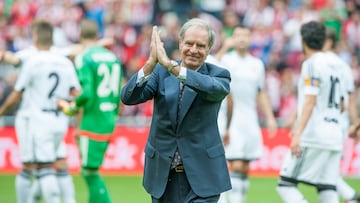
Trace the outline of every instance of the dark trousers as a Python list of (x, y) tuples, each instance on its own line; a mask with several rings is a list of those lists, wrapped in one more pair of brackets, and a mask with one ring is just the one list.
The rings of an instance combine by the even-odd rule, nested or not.
[(177, 172), (173, 169), (174, 170), (171, 170), (169, 174), (168, 181), (165, 191), (162, 197), (159, 199), (152, 197), (152, 203), (217, 203), (219, 199), (220, 195), (218, 195), (207, 197), (200, 197), (195, 194), (191, 188), (191, 187), (187, 179), (185, 172)]

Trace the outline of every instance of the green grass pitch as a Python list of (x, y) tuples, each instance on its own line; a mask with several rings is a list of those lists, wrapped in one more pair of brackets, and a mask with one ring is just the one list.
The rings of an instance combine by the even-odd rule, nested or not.
[[(142, 176), (121, 176), (105, 175), (104, 178), (108, 187), (113, 203), (147, 203), (151, 202), (150, 197), (145, 191), (142, 186)], [(250, 177), (250, 187), (246, 203), (280, 203), (281, 201), (275, 190), (277, 179), (276, 177)], [(15, 203), (14, 175), (0, 175), (0, 203)], [(76, 198), (78, 203), (87, 203), (87, 189), (83, 180), (79, 175), (73, 175), (76, 192)], [(307, 198), (308, 201), (312, 203), (318, 203), (315, 189), (305, 185), (300, 185), (300, 189)], [(352, 178), (353, 179), (347, 178), (346, 181), (358, 190), (360, 189), (360, 179)]]

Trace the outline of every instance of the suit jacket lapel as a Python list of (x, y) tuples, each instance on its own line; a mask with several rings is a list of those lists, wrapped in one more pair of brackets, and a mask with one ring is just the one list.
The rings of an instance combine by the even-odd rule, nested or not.
[[(197, 95), (197, 93), (189, 87), (185, 86), (185, 87), (182, 100), (181, 109), (179, 120), (179, 124), (180, 124), (185, 116), (194, 100)], [(204, 74), (208, 74), (208, 72), (206, 64), (204, 63), (197, 72)]]

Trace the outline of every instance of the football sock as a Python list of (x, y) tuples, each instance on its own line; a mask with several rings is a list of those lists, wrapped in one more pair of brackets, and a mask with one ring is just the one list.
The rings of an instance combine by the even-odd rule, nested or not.
[(43, 168), (36, 171), (36, 176), (40, 184), (42, 194), (44, 198), (45, 202), (54, 203), (60, 203), (60, 191), (56, 176), (55, 175), (55, 171), (51, 168)]
[(320, 201), (320, 203), (339, 203), (339, 198), (337, 192), (334, 190), (323, 190), (318, 193), (318, 197)]
[(109, 203), (111, 202), (110, 197), (104, 182), (103, 180), (100, 176), (98, 171), (95, 171), (83, 169), (82, 171), (82, 175), (84, 178), (87, 184), (89, 191), (89, 203)]
[(339, 177), (337, 184), (337, 190), (339, 195), (345, 200), (351, 200), (356, 196), (356, 192), (351, 186), (346, 183), (342, 177)]
[(15, 187), (16, 193), (17, 203), (26, 203), (30, 192), (31, 182), (31, 172), (26, 170), (23, 170), (16, 176), (15, 181)]
[(31, 186), (29, 198), (28, 203), (39, 203), (41, 199), (41, 189), (39, 181), (35, 178)]
[(249, 183), (248, 179), (247, 174), (240, 173), (236, 172), (231, 172), (230, 175), (232, 187), (233, 188), (229, 191), (224, 193), (221, 198), (221, 201), (229, 203), (236, 202), (237, 202), (241, 203), (245, 201), (245, 197), (248, 189), (249, 187)]
[(297, 188), (295, 185), (293, 186), (279, 186), (277, 187), (277, 191), (281, 198), (285, 203), (308, 203), (305, 199), (303, 195), (301, 193)]
[(71, 175), (69, 174), (67, 169), (58, 169), (56, 175), (58, 182), (61, 194), (62, 199), (64, 203), (74, 203), (76, 202), (75, 197), (75, 191), (73, 181)]

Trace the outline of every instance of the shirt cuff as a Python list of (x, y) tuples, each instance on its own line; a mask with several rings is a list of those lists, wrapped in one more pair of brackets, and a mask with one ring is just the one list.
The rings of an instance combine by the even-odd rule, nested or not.
[(181, 82), (185, 82), (187, 74), (187, 69), (186, 68), (181, 66), (180, 69), (179, 76), (178, 74), (177, 79), (181, 81)]
[(137, 78), (137, 86), (141, 86), (146, 82), (148, 81), (151, 74), (150, 74), (146, 76), (145, 75), (143, 68), (142, 68), (138, 71)]

